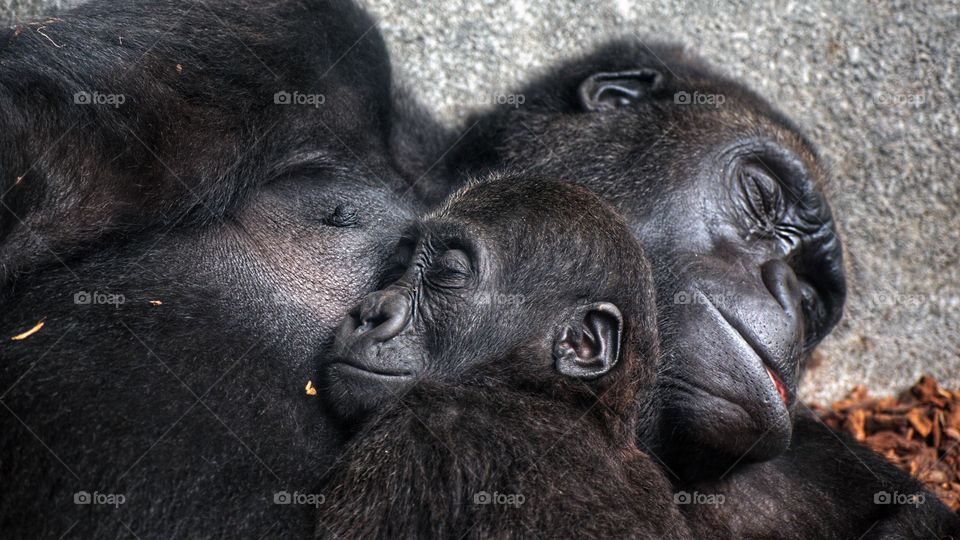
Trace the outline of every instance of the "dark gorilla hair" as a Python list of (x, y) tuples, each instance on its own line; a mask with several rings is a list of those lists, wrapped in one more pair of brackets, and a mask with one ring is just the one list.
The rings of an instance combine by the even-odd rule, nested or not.
[(845, 433), (833, 432), (810, 412), (798, 416), (794, 425), (794, 442), (789, 450), (776, 459), (739, 468), (729, 478), (709, 479), (686, 487), (691, 490), (723, 497), (723, 505), (690, 504), (682, 507), (690, 526), (698, 537), (813, 539), (960, 539), (960, 517), (953, 513), (918, 481)]
[(509, 384), (480, 385), (475, 383), (439, 384), (421, 383), (373, 420), (360, 432), (327, 484), (324, 503), (319, 508), (318, 538), (523, 538), (527, 537), (650, 538), (690, 538), (685, 520), (673, 504), (670, 486), (655, 463), (633, 446), (613, 442), (612, 433), (578, 407), (509, 388)]
[[(315, 397), (306, 391), (345, 311), (377, 283), (372, 278), (396, 241), (399, 226), (418, 213), (407, 182), (396, 169), (387, 149), (394, 126), (389, 57), (372, 19), (350, 0), (221, 1), (217, 2), (93, 0), (55, 17), (17, 25), (0, 38), (0, 361), (0, 531), (12, 538), (79, 536), (247, 537), (308, 535), (313, 529), (312, 506), (285, 503), (284, 493), (310, 492), (336, 456), (343, 437)], [(84, 494), (124, 496), (122, 505), (83, 504)], [(40, 331), (13, 341), (31, 327)]]
[[(175, 223), (183, 226), (208, 224), (240, 206), (259, 184), (303, 167), (377, 159), (391, 130), (390, 71), (385, 49), (369, 18), (349, 0), (288, 1), (269, 3), (233, 0), (212, 5), (169, 0), (141, 2), (92, 1), (58, 17), (13, 26), (0, 41), (4, 68), (0, 76), (0, 130), (4, 135), (0, 153), (2, 208), (0, 212), (0, 284), (19, 273), (98, 249), (122, 235)], [(280, 106), (279, 101), (322, 89), (326, 107)], [(355, 43), (345, 69), (337, 69), (338, 43)], [(317, 142), (328, 138), (327, 155), (318, 157)]]
[[(383, 394), (400, 397), (372, 402), (370, 416), (326, 484), (325, 502), (318, 512), (318, 537), (402, 538), (632, 537), (684, 538), (689, 534), (671, 498), (670, 486), (654, 462), (635, 445), (636, 402), (647, 398), (658, 362), (653, 290), (643, 252), (624, 223), (607, 204), (582, 187), (530, 178), (507, 177), (472, 185), (453, 196), (450, 202), (409, 228), (416, 235), (415, 252), (405, 257), (402, 277), (371, 295), (347, 318), (337, 338), (346, 342), (330, 368), (341, 373), (338, 382), (347, 383), (340, 362), (383, 374), (390, 367), (405, 366), (404, 378), (380, 378)], [(457, 281), (441, 273), (451, 250), (467, 254), (460, 266), (467, 274)], [(481, 301), (487, 295), (516, 296), (523, 299), (508, 311)], [(395, 359), (394, 341), (409, 344)], [(578, 355), (570, 365), (567, 355)]]

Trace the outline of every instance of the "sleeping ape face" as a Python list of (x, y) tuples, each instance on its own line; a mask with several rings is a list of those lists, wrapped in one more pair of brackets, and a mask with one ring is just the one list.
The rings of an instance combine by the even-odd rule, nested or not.
[(663, 416), (658, 427), (645, 434), (674, 460), (702, 461), (706, 450), (733, 458), (766, 459), (784, 450), (790, 440), (798, 380), (807, 354), (839, 320), (845, 295), (841, 248), (828, 205), (818, 189), (826, 177), (812, 148), (791, 123), (754, 94), (700, 66), (674, 49), (619, 43), (566, 66), (525, 90), (526, 107), (489, 113), (466, 138), (453, 157), (453, 170), (459, 174), (503, 166), (522, 168), (541, 174), (580, 173), (577, 180), (612, 202), (631, 225), (651, 257), (660, 305), (665, 366)]
[[(646, 198), (624, 197), (618, 200), (637, 227), (637, 235), (651, 246), (663, 319), (670, 336), (664, 382), (673, 398), (665, 409), (665, 430), (695, 422), (687, 436), (722, 448), (738, 458), (744, 451), (758, 458), (777, 454), (790, 442), (791, 418), (804, 356), (826, 333), (838, 319), (844, 291), (840, 250), (827, 205), (814, 188), (815, 164), (773, 140), (751, 139), (750, 126), (734, 127), (727, 125), (726, 130), (739, 129), (734, 144), (686, 128), (678, 131), (699, 136), (673, 138), (669, 134), (660, 141), (670, 171), (683, 171), (676, 178), (667, 176), (657, 206), (652, 207)], [(653, 132), (640, 135), (653, 139)]]
[[(774, 142), (761, 140), (733, 146), (702, 141), (713, 153), (692, 161), (697, 169), (670, 189), (661, 206), (654, 210), (631, 200), (639, 235), (656, 247), (657, 274), (663, 317), (678, 338), (670, 342), (670, 363), (664, 380), (674, 395), (665, 421), (696, 419), (696, 430), (686, 435), (729, 446), (735, 457), (746, 451), (759, 458), (781, 452), (790, 441), (791, 417), (804, 358), (838, 320), (843, 297), (843, 280), (840, 250), (828, 208), (811, 184), (812, 164)], [(678, 155), (697, 156), (679, 144)], [(750, 137), (746, 130), (738, 137)]]
[[(789, 443), (798, 382), (806, 354), (839, 320), (845, 292), (841, 250), (828, 205), (815, 186), (825, 177), (809, 145), (788, 124), (759, 106), (753, 97), (728, 85), (678, 80), (672, 84), (639, 80), (655, 97), (665, 92), (671, 100), (682, 91), (728, 97), (722, 108), (674, 103), (618, 101), (623, 110), (610, 110), (588, 98), (583, 105), (599, 114), (630, 115), (618, 136), (659, 143), (650, 164), (640, 164), (626, 176), (646, 183), (643, 188), (662, 190), (657, 198), (618, 193), (614, 195), (653, 254), (663, 319), (675, 338), (670, 340), (665, 383), (671, 396), (661, 427), (696, 443), (693, 447), (718, 447), (735, 459), (743, 455), (760, 459), (780, 453)], [(655, 128), (646, 121), (652, 114), (658, 121)], [(595, 91), (617, 94), (619, 87)], [(591, 87), (596, 81), (588, 79), (583, 85)]]
[[(473, 186), (458, 194), (442, 209), (410, 226), (400, 240), (381, 289), (369, 295), (351, 311), (338, 330), (333, 357), (324, 369), (328, 387), (325, 395), (340, 415), (349, 418), (369, 411), (388, 399), (399, 396), (422, 378), (455, 378), (494, 366), (500, 379), (506, 372), (511, 385), (551, 388), (569, 381), (582, 381), (600, 396), (611, 384), (602, 377), (616, 368), (628, 384), (649, 382), (655, 359), (655, 330), (652, 287), (644, 254), (623, 221), (590, 192), (574, 185), (508, 177)], [(644, 358), (643, 379), (635, 379), (633, 361), (622, 361), (622, 355)], [(610, 392), (610, 406), (622, 409), (634, 399)]]

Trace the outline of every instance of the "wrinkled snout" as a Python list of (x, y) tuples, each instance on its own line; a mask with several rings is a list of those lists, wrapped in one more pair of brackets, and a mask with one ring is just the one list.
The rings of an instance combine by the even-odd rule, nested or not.
[(382, 291), (377, 291), (366, 296), (359, 305), (351, 310), (341, 326), (341, 336), (349, 340), (362, 340), (376, 342), (384, 342), (394, 338), (406, 327), (410, 319), (411, 303), (406, 292), (396, 288), (389, 288)]
[(411, 340), (403, 336), (413, 332), (405, 332), (410, 325), (412, 310), (412, 301), (409, 291), (399, 287), (390, 287), (369, 294), (355, 307), (346, 316), (338, 331), (334, 347), (334, 355), (337, 361), (349, 364), (365, 370), (386, 375), (406, 375), (414, 371), (414, 359), (403, 343)]

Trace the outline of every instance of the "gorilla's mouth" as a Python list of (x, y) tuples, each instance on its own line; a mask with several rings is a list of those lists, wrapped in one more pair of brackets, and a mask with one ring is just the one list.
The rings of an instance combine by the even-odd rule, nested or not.
[(337, 371), (362, 375), (374, 376), (379, 378), (402, 379), (408, 379), (413, 378), (414, 373), (408, 370), (392, 369), (381, 366), (372, 366), (362, 365), (356, 362), (346, 361), (336, 361), (328, 365), (328, 369)]
[(707, 304), (712, 307), (729, 328), (750, 348), (759, 359), (773, 386), (786, 408), (790, 406), (790, 394), (780, 374), (772, 361), (768, 358), (768, 354), (762, 346), (749, 337), (749, 334), (744, 331), (739, 321), (734, 320), (713, 303), (709, 296), (704, 294)]
[(784, 404), (789, 406), (789, 395), (785, 386), (776, 373), (764, 362), (764, 367), (767, 373), (774, 385)]
[(323, 398), (332, 412), (342, 420), (353, 421), (364, 417), (391, 400), (401, 397), (407, 389), (413, 386), (415, 379), (412, 372), (359, 365), (355, 362), (338, 359), (321, 367), (321, 380), (324, 386)]

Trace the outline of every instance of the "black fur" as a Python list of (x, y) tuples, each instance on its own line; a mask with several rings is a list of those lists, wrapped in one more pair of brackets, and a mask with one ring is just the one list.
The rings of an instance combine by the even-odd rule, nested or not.
[(719, 494), (725, 498), (722, 505), (690, 505), (682, 508), (698, 534), (726, 538), (760, 539), (765, 538), (828, 539), (862, 538), (867, 539), (903, 539), (960, 538), (960, 518), (953, 514), (916, 480), (897, 468), (881, 456), (858, 443), (846, 434), (834, 432), (812, 415), (799, 415), (794, 425), (794, 442), (786, 452), (774, 460), (746, 465), (731, 473), (729, 478), (709, 480), (686, 488), (703, 493)]
[[(417, 211), (387, 149), (393, 128), (389, 58), (372, 20), (350, 1), (332, 0), (190, 2), (169, 0), (122, 2), (95, 0), (57, 17), (11, 27), (0, 43), (0, 361), (0, 479), (0, 530), (5, 538), (82, 537), (282, 537), (313, 532), (312, 506), (274, 503), (278, 494), (310, 491), (334, 459), (341, 437), (316, 397), (305, 392), (345, 310), (374, 285), (372, 278), (396, 240), (397, 227)], [(74, 504), (79, 492), (124, 496), (123, 505)], [(325, 97), (322, 105), (277, 103), (277, 92)], [(78, 92), (125, 97), (120, 104), (76, 104)], [(24, 340), (10, 339), (42, 321), (42, 329)]]
[(529, 393), (515, 391), (502, 383), (488, 388), (463, 384), (419, 385), (360, 433), (325, 490), (326, 499), (319, 511), (318, 537), (329, 538), (689, 538), (686, 524), (673, 504), (669, 483), (649, 457), (631, 446), (611, 444), (609, 429), (583, 410)]

